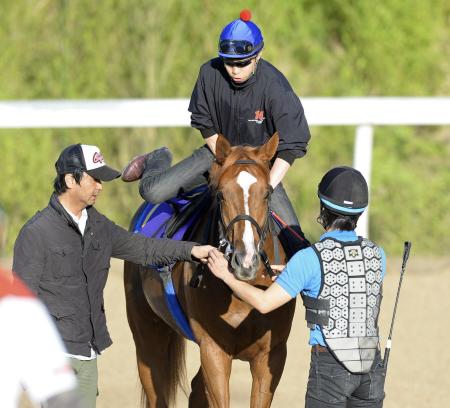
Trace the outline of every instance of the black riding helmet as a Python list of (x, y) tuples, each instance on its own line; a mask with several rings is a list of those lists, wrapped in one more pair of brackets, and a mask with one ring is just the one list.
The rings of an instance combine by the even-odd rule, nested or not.
[(326, 173), (319, 184), (318, 189), (318, 195), (320, 200), (324, 207), (334, 213), (345, 215), (359, 215), (365, 210), (368, 204), (368, 188), (366, 180), (360, 172), (353, 168), (345, 166), (333, 168)]

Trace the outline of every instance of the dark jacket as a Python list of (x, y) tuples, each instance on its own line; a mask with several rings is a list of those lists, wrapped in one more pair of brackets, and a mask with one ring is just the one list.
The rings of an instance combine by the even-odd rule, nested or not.
[(53, 317), (69, 353), (79, 355), (89, 356), (91, 345), (98, 353), (112, 344), (107, 328), (104, 309), (103, 292), (110, 266), (110, 258), (114, 257), (140, 264), (165, 264), (180, 260), (191, 260), (190, 252), (195, 243), (173, 241), (166, 239), (153, 239), (129, 232), (118, 226), (92, 207), (88, 208), (88, 219), (83, 237), (74, 221), (64, 209), (55, 194), (51, 197), (49, 205), (27, 222), (21, 230), (15, 244), (14, 251), (13, 270), (46, 305)]
[(228, 75), (222, 62), (218, 57), (209, 61), (202, 66), (190, 100), (189, 110), (191, 114), (191, 126), (200, 130), (205, 139), (217, 133), (222, 134), (234, 145), (247, 144), (253, 146), (262, 146), (277, 130), (280, 138), (277, 156), (291, 164), (295, 159), (304, 156), (310, 136), (309, 129), (301, 102), (282, 73), (265, 60), (260, 59), (255, 74), (242, 84), (235, 84)]

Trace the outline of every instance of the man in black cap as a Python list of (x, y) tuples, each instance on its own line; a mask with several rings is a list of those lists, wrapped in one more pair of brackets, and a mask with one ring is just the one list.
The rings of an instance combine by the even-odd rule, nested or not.
[(386, 268), (385, 252), (370, 240), (358, 237), (354, 231), (359, 217), (368, 206), (368, 187), (363, 175), (352, 167), (335, 167), (325, 174), (319, 185), (320, 214), (318, 221), (326, 231), (317, 243), (296, 253), (285, 267), (273, 268), (283, 271), (274, 283), (265, 291), (238, 280), (228, 270), (228, 263), (220, 252), (213, 248), (207, 263), (213, 273), (227, 284), (239, 298), (245, 301), (262, 313), (267, 313), (281, 306), (301, 293), (306, 309), (306, 319), (310, 328), (311, 362), (306, 397), (306, 408), (329, 408), (333, 407), (358, 408), (364, 407), (379, 408), (383, 406), (385, 372), (379, 348), (378, 321), (381, 299), (381, 287)]
[(181, 260), (205, 259), (212, 246), (201, 246), (192, 242), (183, 242), (166, 239), (153, 239), (131, 233), (120, 227), (98, 212), (93, 206), (102, 189), (102, 181), (110, 181), (120, 176), (119, 172), (107, 166), (98, 147), (89, 145), (75, 144), (64, 149), (55, 164), (57, 175), (49, 205), (29, 220), (21, 230), (15, 244), (14, 251), (13, 270), (47, 306), (63, 339), (88, 407), (95, 407), (96, 402), (98, 374), (96, 357), (112, 343), (106, 325), (103, 294), (110, 266), (110, 258), (113, 257), (144, 265), (153, 264), (167, 264)]

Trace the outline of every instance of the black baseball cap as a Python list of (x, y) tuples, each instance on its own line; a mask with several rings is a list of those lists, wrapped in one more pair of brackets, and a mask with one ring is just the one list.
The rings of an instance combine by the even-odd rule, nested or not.
[(122, 173), (106, 165), (102, 154), (97, 146), (80, 144), (75, 144), (67, 147), (63, 150), (55, 164), (56, 172), (61, 175), (75, 172), (77, 170), (82, 170), (97, 180), (106, 181), (110, 181), (120, 176)]

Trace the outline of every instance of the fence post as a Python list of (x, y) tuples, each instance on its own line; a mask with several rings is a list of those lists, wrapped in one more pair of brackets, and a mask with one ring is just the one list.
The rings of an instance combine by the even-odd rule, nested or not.
[[(370, 196), (371, 174), (372, 158), (373, 136), (373, 127), (369, 125), (361, 125), (356, 128), (355, 144), (354, 149), (353, 166), (363, 174), (367, 182), (369, 190), (369, 198)], [(369, 206), (360, 218), (356, 231), (358, 235), (369, 238)]]

